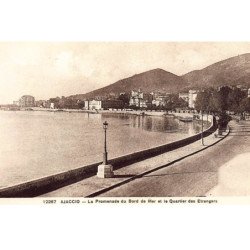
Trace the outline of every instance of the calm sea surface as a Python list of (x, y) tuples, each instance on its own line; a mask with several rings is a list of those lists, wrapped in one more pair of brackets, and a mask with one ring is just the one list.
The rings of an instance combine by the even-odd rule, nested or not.
[(107, 114), (70, 113), (62, 112), (24, 111), (0, 111), (0, 188), (27, 181), (79, 167), (89, 163), (102, 161), (103, 144), (104, 136), (102, 124), (106, 119), (109, 124), (107, 133), (108, 149), (109, 158), (115, 157), (177, 140), (199, 132), (201, 127), (198, 123), (185, 123), (173, 118), (146, 116)]

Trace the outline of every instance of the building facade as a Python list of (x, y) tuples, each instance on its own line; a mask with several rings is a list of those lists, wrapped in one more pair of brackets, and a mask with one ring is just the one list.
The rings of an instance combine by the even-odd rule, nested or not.
[(84, 105), (86, 110), (100, 110), (102, 107), (102, 101), (98, 100), (91, 100), (89, 101), (85, 101), (85, 104)]
[(153, 92), (152, 92), (151, 94), (153, 98), (152, 103), (152, 105), (154, 105), (158, 107), (160, 106), (165, 107), (167, 103), (167, 101), (169, 97), (170, 93)]
[(35, 98), (33, 96), (27, 95), (25, 95), (21, 97), (19, 101), (19, 105), (22, 107), (34, 107), (35, 105)]
[(196, 90), (189, 90), (189, 97), (188, 104), (189, 108), (194, 108), (195, 106), (195, 102), (197, 97), (198, 91)]
[(146, 108), (151, 106), (152, 104), (153, 96), (151, 94), (147, 94), (140, 91), (140, 89), (137, 91), (132, 91), (129, 103), (130, 106), (135, 106), (141, 108)]
[(250, 95), (250, 88), (249, 88), (247, 93), (249, 94), (247, 96), (249, 99)]

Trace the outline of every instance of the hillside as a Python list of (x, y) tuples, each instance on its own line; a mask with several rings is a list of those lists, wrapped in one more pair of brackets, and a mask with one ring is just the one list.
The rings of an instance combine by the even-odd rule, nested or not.
[(106, 96), (110, 94), (118, 95), (122, 92), (130, 92), (133, 90), (137, 90), (140, 88), (143, 92), (148, 93), (154, 91), (171, 92), (175, 92), (182, 91), (186, 86), (186, 82), (180, 77), (176, 75), (161, 69), (156, 69), (147, 71), (118, 81), (112, 84), (102, 88), (93, 91), (86, 94), (76, 95), (73, 97), (80, 99), (89, 98), (93, 98), (97, 96)]
[(175, 93), (187, 91), (192, 88), (209, 87), (215, 87), (223, 85), (244, 85), (250, 87), (250, 53), (248, 53), (220, 61), (205, 68), (204, 69), (192, 71), (182, 76), (178, 76), (176, 75), (161, 69), (155, 69), (138, 74), (118, 81), (105, 87), (93, 91), (85, 94), (81, 94), (70, 96), (77, 99), (87, 99), (97, 97), (104, 97), (110, 95), (118, 95), (122, 92), (131, 92), (131, 90), (137, 90), (140, 88), (143, 92), (148, 93), (155, 91)]
[(207, 67), (201, 70), (192, 71), (182, 76), (183, 80), (187, 82), (190, 88), (195, 87), (214, 86), (214, 87), (222, 85), (236, 85), (240, 84), (245, 85), (250, 87), (250, 53), (234, 57), (218, 62)]

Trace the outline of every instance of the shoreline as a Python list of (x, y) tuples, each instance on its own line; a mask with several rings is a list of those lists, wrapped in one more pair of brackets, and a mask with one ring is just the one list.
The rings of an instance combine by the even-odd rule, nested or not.
[[(163, 111), (150, 110), (144, 111), (146, 110), (126, 110), (122, 109), (114, 110), (94, 110), (72, 109), (55, 109), (45, 108), (33, 107), (29, 109), (25, 108), (21, 108), (20, 110), (3, 110), (2, 108), (2, 111), (20, 111), (33, 112), (35, 111), (61, 113), (77, 113), (94, 114), (92, 115), (99, 114), (118, 114), (123, 115), (144, 116), (153, 116), (167, 118), (173, 118), (177, 119), (186, 118), (193, 118), (194, 115), (196, 115), (196, 119), (193, 119), (192, 122), (196, 120), (197, 121), (201, 121), (201, 114), (194, 112), (188, 111), (190, 112), (179, 112), (167, 111), (161, 110)], [(211, 115), (207, 114), (203, 114), (203, 121), (206, 122), (212, 123)]]
[[(169, 117), (182, 118), (191, 117), (195, 114), (201, 116), (197, 113), (191, 112), (173, 112), (161, 110), (162, 111), (152, 110), (126, 110), (122, 109), (114, 110), (116, 109), (110, 110), (93, 110), (73, 109), (54, 109), (46, 108), (32, 107), (30, 108), (22, 108), (19, 110), (8, 110), (0, 109), (3, 111), (25, 111), (30, 112), (34, 111), (49, 112), (57, 112), (74, 113), (78, 113), (99, 114), (118, 114), (144, 116), (152, 116)], [(203, 115), (206, 116), (206, 114)]]

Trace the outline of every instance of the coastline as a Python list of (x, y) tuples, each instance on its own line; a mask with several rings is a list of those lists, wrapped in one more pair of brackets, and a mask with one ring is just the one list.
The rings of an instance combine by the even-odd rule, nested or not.
[(52, 109), (46, 108), (32, 107), (32, 110), (21, 109), (20, 111), (30, 111), (30, 112), (34, 111), (53, 112), (61, 112), (76, 113), (80, 113), (99, 114), (124, 114), (142, 116), (142, 115), (149, 116), (162, 116), (180, 118), (178, 117), (184, 118), (189, 117), (193, 117), (193, 115), (198, 113), (178, 112), (170, 112), (166, 111), (146, 110), (128, 110), (122, 109), (114, 110), (116, 109), (108, 110), (93, 110), (73, 109)]
[[(195, 120), (201, 121), (202, 118), (200, 113), (184, 110), (180, 110), (179, 112), (169, 111), (159, 110), (161, 111), (153, 110), (131, 110), (125, 109), (95, 110), (73, 109), (53, 109), (47, 108), (33, 107), (31, 108), (22, 108), (19, 110), (6, 110), (9, 111), (15, 111), (15, 112), (19, 111), (34, 112), (34, 111), (49, 112), (58, 113), (56, 112), (73, 113), (81, 113), (94, 114), (92, 115), (99, 114), (117, 114), (124, 115), (143, 116), (147, 116), (166, 117), (170, 117), (181, 120), (181, 119), (192, 118), (196, 116)], [(203, 119), (210, 123), (211, 125), (212, 121), (212, 116), (207, 114), (203, 114)], [(1, 110), (3, 111), (3, 109), (0, 109)]]

